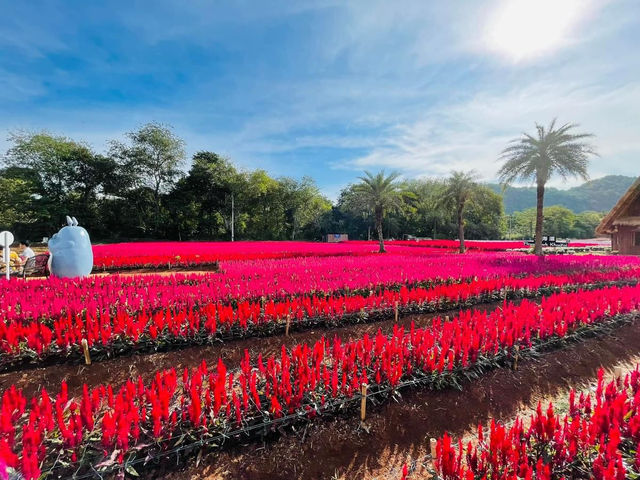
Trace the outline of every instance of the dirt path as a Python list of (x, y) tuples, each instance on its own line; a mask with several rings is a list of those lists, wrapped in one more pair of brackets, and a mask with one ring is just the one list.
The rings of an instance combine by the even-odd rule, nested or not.
[[(640, 322), (620, 328), (611, 336), (589, 339), (564, 349), (549, 353), (539, 359), (522, 362), (517, 371), (501, 369), (490, 372), (478, 380), (465, 384), (462, 392), (450, 390), (437, 392), (425, 390), (404, 391), (401, 402), (390, 401), (381, 406), (368, 408), (368, 433), (360, 427), (357, 412), (345, 417), (312, 423), (293, 432), (276, 433), (266, 443), (252, 443), (205, 455), (197, 468), (192, 460), (180, 470), (166, 471), (162, 468), (146, 471), (142, 478), (168, 480), (261, 479), (400, 479), (402, 465), (427, 455), (429, 438), (439, 436), (447, 431), (458, 437), (475, 428), (478, 423), (494, 418), (509, 420), (517, 414), (530, 412), (538, 402), (566, 396), (568, 389), (594, 382), (599, 366), (610, 369), (640, 361)], [(410, 478), (426, 478), (426, 469), (419, 467)]]
[[(344, 340), (361, 337), (366, 333), (373, 335), (380, 329), (384, 333), (391, 333), (395, 322), (393, 318), (384, 321), (351, 325), (343, 327), (319, 327), (309, 331), (291, 332), (289, 337), (281, 335), (233, 340), (215, 345), (190, 347), (166, 352), (139, 354), (114, 358), (94, 363), (90, 366), (74, 364), (62, 364), (0, 373), (0, 390), (5, 389), (14, 384), (29, 396), (44, 387), (51, 393), (56, 393), (62, 381), (66, 381), (71, 395), (80, 395), (83, 383), (91, 387), (103, 383), (109, 383), (115, 387), (124, 384), (129, 377), (136, 379), (139, 375), (148, 380), (157, 370), (175, 368), (180, 370), (199, 366), (204, 359), (212, 366), (220, 356), (229, 365), (238, 365), (247, 348), (254, 359), (260, 352), (264, 356), (280, 353), (282, 345), (289, 347), (297, 343), (314, 342), (325, 336), (331, 338), (337, 336)], [(418, 326), (427, 326), (435, 316), (456, 315), (459, 309), (435, 314), (405, 316), (399, 319), (398, 324), (409, 327), (412, 321)], [(474, 305), (473, 310), (485, 311), (495, 309), (500, 303)]]
[(107, 276), (110, 275), (138, 275), (149, 274), (162, 275), (185, 274), (190, 274), (194, 273), (201, 274), (210, 273), (219, 271), (219, 267), (217, 265), (207, 264), (202, 265), (186, 266), (177, 266), (172, 269), (162, 268), (140, 268), (104, 270), (96, 269), (91, 275)]

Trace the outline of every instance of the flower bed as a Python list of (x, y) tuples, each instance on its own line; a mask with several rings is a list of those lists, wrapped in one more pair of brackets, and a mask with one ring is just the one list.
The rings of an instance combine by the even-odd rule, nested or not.
[[(336, 243), (292, 242), (150, 242), (93, 245), (94, 261), (94, 271), (124, 270), (147, 268), (154, 269), (193, 268), (209, 266), (217, 266), (218, 262), (312, 257), (359, 256), (377, 256), (377, 242), (355, 241)], [(444, 250), (455, 250), (460, 245), (455, 240), (431, 240), (429, 241), (391, 241), (386, 243), (390, 254), (421, 255)], [(485, 252), (524, 249), (529, 247), (522, 241), (466, 241), (468, 249)], [(569, 246), (591, 247), (597, 244), (573, 243)]]
[(636, 257), (594, 256), (541, 258), (507, 253), (487, 253), (466, 256), (441, 254), (422, 256), (392, 255), (355, 257), (336, 257), (224, 262), (221, 273), (129, 276), (94, 276), (83, 279), (35, 279), (25, 283), (16, 278), (6, 282), (0, 278), (3, 294), (0, 298), (0, 320), (26, 319), (45, 320), (86, 312), (93, 314), (105, 311), (112, 313), (123, 310), (130, 314), (145, 309), (150, 310), (192, 306), (215, 302), (229, 303), (260, 298), (285, 298), (301, 294), (314, 294), (323, 295), (405, 285), (453, 283), (474, 279), (486, 279), (509, 276), (526, 276), (559, 273), (624, 270), (640, 267), (640, 259)]
[(447, 434), (437, 444), (435, 462), (438, 478), (444, 480), (475, 479), (480, 478), (489, 480), (508, 479), (559, 479), (592, 478), (598, 480), (621, 480), (639, 478), (640, 471), (640, 365), (622, 380), (615, 380), (606, 384), (603, 379), (603, 370), (599, 371), (598, 385), (594, 394), (582, 394), (576, 399), (575, 391), (570, 393), (568, 413), (562, 416), (556, 414), (551, 403), (544, 411), (540, 405), (528, 422), (518, 419), (509, 428), (492, 420), (488, 433), (479, 426), (476, 442), (469, 442), (464, 449), (461, 441), (455, 447)]
[[(148, 242), (93, 245), (94, 271), (109, 270), (123, 270), (139, 268), (174, 268), (213, 265), (220, 261), (226, 261), (336, 256), (357, 256), (374, 254), (377, 250), (376, 245), (342, 243), (290, 242), (279, 241), (275, 242)], [(406, 249), (399, 245), (394, 251), (400, 252)]]
[(485, 370), (510, 359), (517, 346), (520, 355), (618, 322), (634, 318), (640, 305), (640, 285), (556, 294), (542, 300), (540, 305), (525, 300), (518, 305), (508, 304), (492, 312), (463, 312), (449, 322), (436, 318), (428, 328), (407, 330), (396, 327), (391, 335), (366, 336), (349, 342), (321, 340), (312, 345), (298, 345), (288, 351), (283, 347), (281, 355), (252, 359), (247, 354), (237, 367), (226, 366), (221, 360), (210, 370), (204, 362), (199, 369), (180, 375), (173, 370), (158, 372), (150, 383), (130, 381), (116, 391), (109, 385), (84, 390), (82, 398), (69, 398), (64, 382), (53, 398), (45, 390), (28, 400), (15, 387), (4, 391), (0, 408), (0, 460), (17, 469), (29, 480), (54, 471), (59, 474), (91, 465), (99, 471), (121, 463), (130, 472), (135, 458), (143, 459), (189, 447), (194, 448), (235, 435), (251, 435), (263, 431), (275, 422), (292, 422), (342, 408), (345, 402), (358, 398), (361, 386), (368, 383), (372, 396), (408, 385), (422, 383), (435, 388), (458, 385), (460, 378), (480, 375)]
[(83, 355), (81, 343), (85, 339), (94, 358), (110, 357), (133, 350), (155, 350), (213, 342), (218, 339), (280, 333), (288, 322), (295, 328), (307, 328), (322, 323), (332, 325), (350, 322), (373, 321), (390, 317), (396, 308), (400, 314), (443, 311), (479, 303), (515, 298), (533, 297), (557, 291), (573, 290), (580, 286), (599, 285), (615, 283), (637, 283), (640, 278), (640, 267), (634, 269), (525, 277), (502, 277), (424, 286), (400, 286), (396, 288), (382, 287), (362, 293), (351, 291), (328, 295), (312, 294), (292, 296), (282, 299), (246, 300), (227, 303), (204, 301), (199, 304), (178, 305), (170, 302), (159, 308), (141, 308), (132, 312), (125, 308), (94, 310), (87, 308), (52, 319), (28, 320), (17, 318), (0, 321), (0, 369), (25, 363), (72, 357), (79, 361)]
[[(515, 241), (502, 240), (496, 241), (472, 240), (465, 240), (465, 246), (467, 250), (488, 251), (501, 251), (512, 250), (525, 251), (530, 250), (533, 246), (521, 240)], [(431, 248), (435, 248), (453, 250), (458, 250), (460, 245), (458, 240), (393, 240), (385, 242), (386, 246), (401, 246)], [(570, 242), (567, 247), (563, 247), (567, 252), (577, 248), (585, 251), (592, 248), (596, 250), (603, 250), (609, 246), (600, 243), (578, 242)], [(376, 245), (378, 242), (370, 241), (351, 241), (352, 244), (369, 244)], [(557, 247), (545, 247), (545, 252), (552, 250)]]

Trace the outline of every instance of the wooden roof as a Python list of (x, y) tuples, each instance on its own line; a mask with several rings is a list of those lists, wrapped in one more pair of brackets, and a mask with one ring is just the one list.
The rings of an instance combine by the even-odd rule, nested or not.
[(601, 234), (605, 234), (612, 233), (615, 229), (615, 225), (622, 225), (626, 224), (624, 214), (627, 209), (632, 203), (640, 198), (640, 176), (619, 200), (609, 213), (606, 215), (596, 229), (596, 233)]
[(640, 226), (640, 216), (628, 216), (626, 217), (622, 217), (618, 218), (613, 221), (613, 226), (629, 226), (636, 227)]

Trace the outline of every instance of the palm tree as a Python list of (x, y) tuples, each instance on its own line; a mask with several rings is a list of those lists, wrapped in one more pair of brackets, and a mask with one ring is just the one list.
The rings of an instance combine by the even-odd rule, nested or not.
[(558, 174), (561, 178), (576, 177), (588, 180), (588, 174), (587, 169), (590, 155), (597, 155), (595, 148), (584, 140), (594, 136), (588, 133), (572, 133), (578, 125), (572, 124), (565, 124), (556, 128), (556, 119), (546, 128), (536, 123), (536, 135), (523, 134), (520, 138), (514, 139), (507, 148), (502, 151), (500, 159), (505, 162), (498, 173), (501, 182), (504, 188), (516, 180), (535, 181), (537, 189), (537, 209), (535, 233), (535, 244), (534, 253), (542, 256), (543, 211), (545, 187), (547, 182), (554, 174)]
[(402, 206), (404, 194), (399, 183), (396, 181), (400, 175), (398, 172), (393, 172), (386, 176), (383, 170), (374, 175), (367, 171), (364, 172), (364, 176), (360, 177), (361, 182), (353, 186), (353, 190), (357, 197), (361, 205), (374, 212), (375, 226), (378, 235), (379, 245), (379, 253), (386, 253), (383, 237), (383, 221), (384, 217), (387, 212), (400, 209)]
[(456, 216), (458, 227), (459, 249), (460, 253), (464, 253), (466, 249), (464, 239), (464, 213), (466, 204), (478, 190), (477, 175), (475, 171), (466, 172), (460, 171), (452, 171), (450, 176), (446, 179), (440, 202), (441, 205), (454, 205), (456, 212)]

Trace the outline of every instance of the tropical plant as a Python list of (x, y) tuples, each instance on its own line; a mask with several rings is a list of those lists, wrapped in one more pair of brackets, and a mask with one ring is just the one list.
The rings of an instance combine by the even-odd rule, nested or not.
[(361, 182), (353, 186), (353, 190), (356, 195), (356, 201), (364, 207), (373, 212), (375, 221), (375, 226), (379, 242), (379, 253), (385, 253), (383, 233), (383, 220), (387, 212), (401, 209), (403, 205), (403, 199), (405, 193), (397, 180), (400, 175), (400, 172), (393, 172), (386, 176), (383, 170), (374, 175), (367, 171), (364, 172), (364, 176), (360, 177)]
[(440, 202), (445, 205), (453, 205), (455, 209), (458, 228), (459, 252), (463, 253), (466, 251), (464, 237), (464, 218), (465, 208), (474, 195), (479, 191), (479, 186), (477, 182), (477, 177), (475, 172), (452, 171), (450, 176), (446, 179)]
[(573, 133), (577, 125), (568, 123), (556, 128), (556, 118), (546, 127), (536, 123), (536, 135), (524, 134), (520, 138), (514, 139), (502, 152), (499, 159), (505, 162), (498, 172), (500, 180), (504, 188), (516, 180), (535, 181), (537, 190), (535, 240), (534, 254), (542, 256), (542, 239), (544, 215), (543, 211), (544, 201), (545, 185), (555, 173), (564, 179), (575, 176), (588, 180), (588, 174), (587, 169), (590, 155), (597, 155), (594, 147), (584, 140), (594, 136), (588, 133)]

